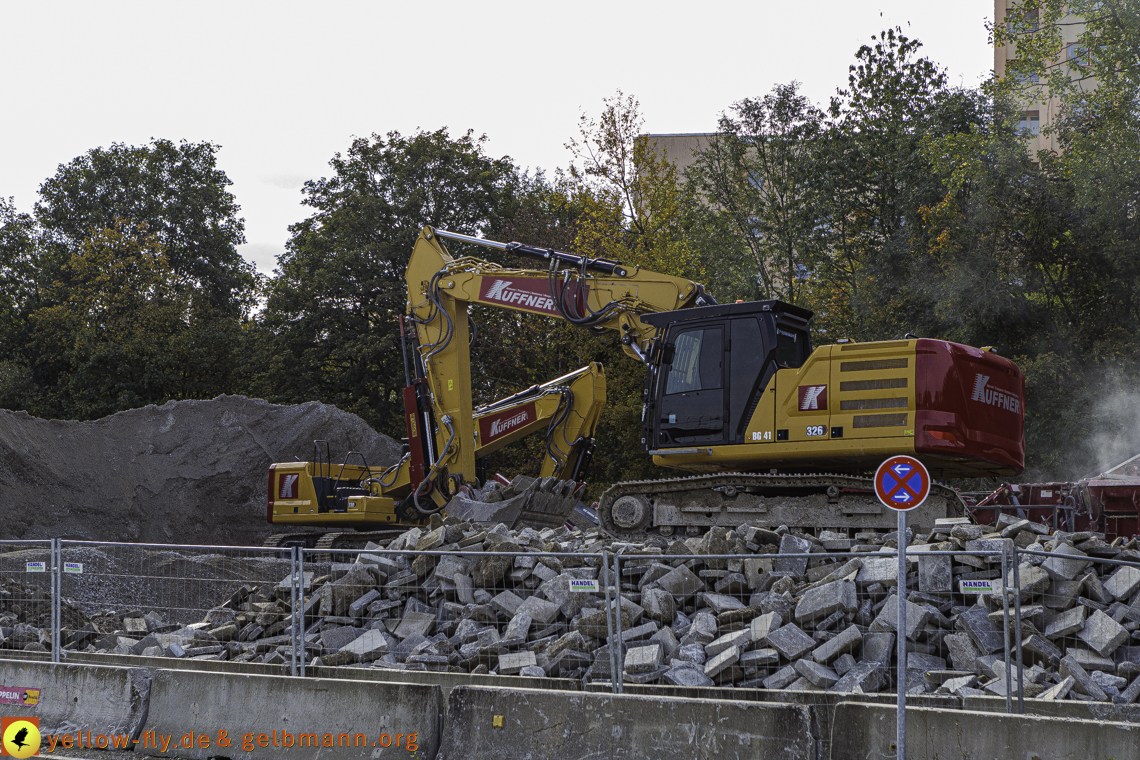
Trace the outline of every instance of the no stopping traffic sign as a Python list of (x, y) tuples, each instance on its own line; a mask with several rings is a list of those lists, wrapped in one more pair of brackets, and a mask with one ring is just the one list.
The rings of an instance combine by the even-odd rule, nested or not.
[(875, 492), (881, 502), (886, 506), (897, 511), (909, 511), (921, 505), (929, 494), (931, 482), (929, 474), (923, 464), (913, 456), (899, 455), (886, 460), (877, 469), (874, 480)]

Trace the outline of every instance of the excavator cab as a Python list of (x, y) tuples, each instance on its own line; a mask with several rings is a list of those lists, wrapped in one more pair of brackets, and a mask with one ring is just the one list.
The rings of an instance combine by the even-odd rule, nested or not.
[(643, 449), (650, 450), (744, 443), (746, 429), (768, 384), (778, 369), (801, 367), (812, 352), (808, 324), (813, 312), (778, 301), (759, 301), (701, 307), (643, 315), (640, 319), (658, 329), (644, 392)]

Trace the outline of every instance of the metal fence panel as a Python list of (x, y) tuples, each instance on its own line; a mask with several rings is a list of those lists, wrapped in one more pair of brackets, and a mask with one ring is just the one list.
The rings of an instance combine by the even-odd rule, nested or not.
[(54, 624), (52, 554), (53, 540), (21, 541), (0, 540), (0, 648), (8, 650), (47, 651), (51, 649)]
[(60, 550), (62, 569), (59, 580), (61, 617), (59, 628), (62, 650), (208, 659), (250, 661), (259, 653), (245, 643), (249, 629), (257, 628), (268, 637), (288, 637), (292, 619), (292, 548), (189, 546), (72, 541), (63, 541)]

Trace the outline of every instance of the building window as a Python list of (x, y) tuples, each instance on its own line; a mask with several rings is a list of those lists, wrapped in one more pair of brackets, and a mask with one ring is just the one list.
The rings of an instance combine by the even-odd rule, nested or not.
[(1022, 113), (1019, 122), (1019, 130), (1020, 132), (1035, 136), (1040, 133), (1040, 115), (1039, 111), (1027, 111)]
[[(1039, 84), (1039, 74), (1035, 72), (1030, 74), (1022, 73), (1017, 73), (1015, 76), (1018, 83), (1023, 85), (1028, 83), (1031, 84)], [(1017, 63), (1017, 59), (1011, 59), (1007, 61), (1007, 72), (1016, 68)]]
[(1034, 9), (1019, 15), (1011, 14), (1007, 16), (1007, 27), (1010, 33), (1033, 33), (1039, 30), (1038, 20), (1039, 16), (1038, 10)]
[(1075, 43), (1069, 43), (1066, 47), (1066, 60), (1072, 65), (1082, 66), (1087, 66), (1087, 49)]

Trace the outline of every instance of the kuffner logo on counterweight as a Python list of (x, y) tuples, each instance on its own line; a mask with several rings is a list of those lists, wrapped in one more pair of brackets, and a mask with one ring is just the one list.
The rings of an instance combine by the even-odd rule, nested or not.
[(1019, 413), (1021, 401), (1018, 396), (1008, 391), (998, 388), (989, 386), (990, 377), (977, 373), (971, 399), (1015, 413)]

